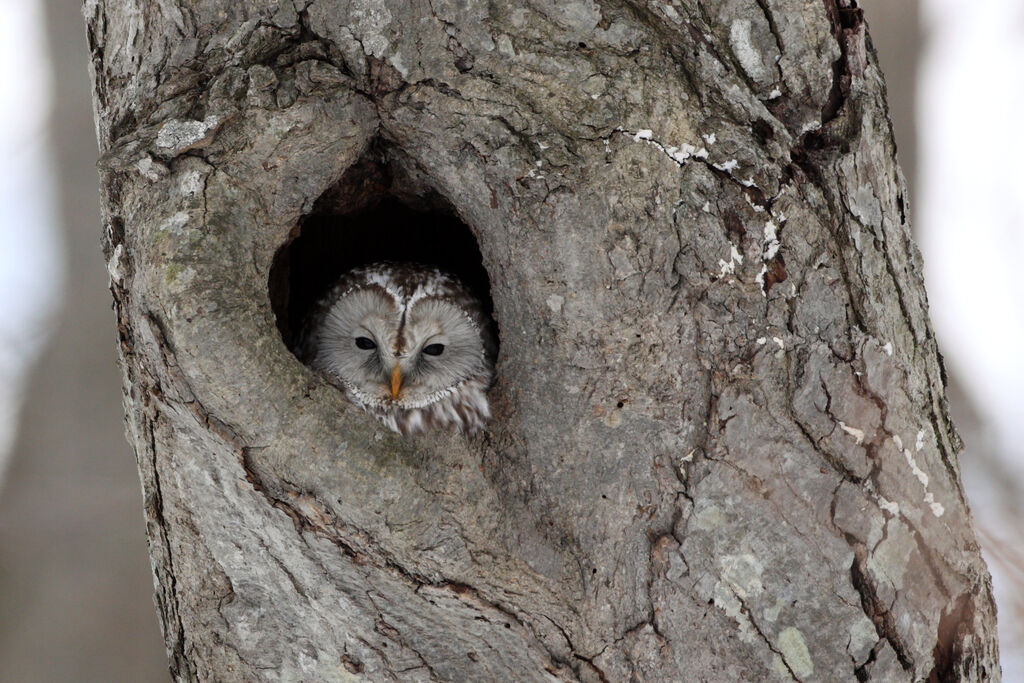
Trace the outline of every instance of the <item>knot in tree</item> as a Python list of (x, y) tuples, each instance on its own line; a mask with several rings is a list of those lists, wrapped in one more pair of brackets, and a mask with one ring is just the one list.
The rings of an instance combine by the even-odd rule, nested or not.
[[(981, 680), (998, 675), (993, 599), (958, 477), (958, 438), (946, 412), (943, 371), (928, 317), (918, 252), (911, 239), (880, 73), (854, 1), (732, 2), (711, 8), (675, 3), (337, 1), (125, 4), (86, 0), (104, 194), (104, 241), (117, 317), (128, 429), (139, 463), (159, 611), (174, 677), (186, 680)], [(303, 327), (331, 286), (352, 269), (385, 261), (414, 262), (451, 273), (467, 288), (499, 340), (484, 388), (490, 417), (477, 431), (444, 425), (405, 437), (361, 409), (351, 389), (302, 354)], [(379, 390), (399, 396), (405, 379), (382, 366)], [(383, 341), (368, 336), (354, 348), (370, 352)]]

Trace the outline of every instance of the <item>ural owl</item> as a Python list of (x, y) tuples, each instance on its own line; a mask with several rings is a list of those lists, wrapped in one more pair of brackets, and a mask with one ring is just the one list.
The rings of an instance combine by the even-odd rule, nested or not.
[(462, 431), (473, 433), (491, 416), (486, 393), (493, 379), (496, 346), (490, 320), (474, 295), (457, 278), (434, 268), (415, 264), (379, 263), (349, 270), (315, 306), (304, 327), (299, 342), (299, 355), (312, 367), (339, 381), (349, 399), (394, 431), (407, 435), (452, 424)]

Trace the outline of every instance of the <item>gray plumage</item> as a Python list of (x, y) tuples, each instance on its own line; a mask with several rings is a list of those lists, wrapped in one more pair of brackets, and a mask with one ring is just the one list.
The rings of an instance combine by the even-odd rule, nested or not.
[(434, 268), (412, 264), (379, 263), (351, 270), (342, 277), (315, 306), (302, 331), (297, 349), (300, 357), (312, 367), (335, 379), (344, 389), (348, 398), (394, 431), (407, 435), (451, 424), (470, 434), (482, 427), (490, 415), (486, 393), (493, 379), (496, 346), (489, 319), (477, 299), (457, 278)]

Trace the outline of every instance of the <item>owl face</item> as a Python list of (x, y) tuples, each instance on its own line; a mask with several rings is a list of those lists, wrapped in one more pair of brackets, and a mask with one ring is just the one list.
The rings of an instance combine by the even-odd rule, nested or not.
[(315, 311), (307, 332), (313, 366), (340, 381), (351, 399), (397, 432), (414, 433), (433, 426), (453, 424), (467, 431), (477, 430), (490, 415), (485, 394), (493, 374), (493, 352), (488, 325), (476, 299), (454, 278), (434, 269), (404, 264), (379, 264), (349, 272), (329, 293)]

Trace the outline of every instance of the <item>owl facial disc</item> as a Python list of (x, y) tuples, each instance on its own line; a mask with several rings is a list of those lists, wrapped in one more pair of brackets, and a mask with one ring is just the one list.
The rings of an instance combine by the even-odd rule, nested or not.
[(407, 264), (381, 263), (348, 271), (316, 306), (303, 331), (299, 350), (312, 366), (340, 382), (351, 400), (392, 429), (405, 434), (451, 425), (469, 433), (480, 428), (490, 416), (486, 393), (493, 379), (495, 343), (489, 320), (475, 296), (455, 277), (429, 267)]

